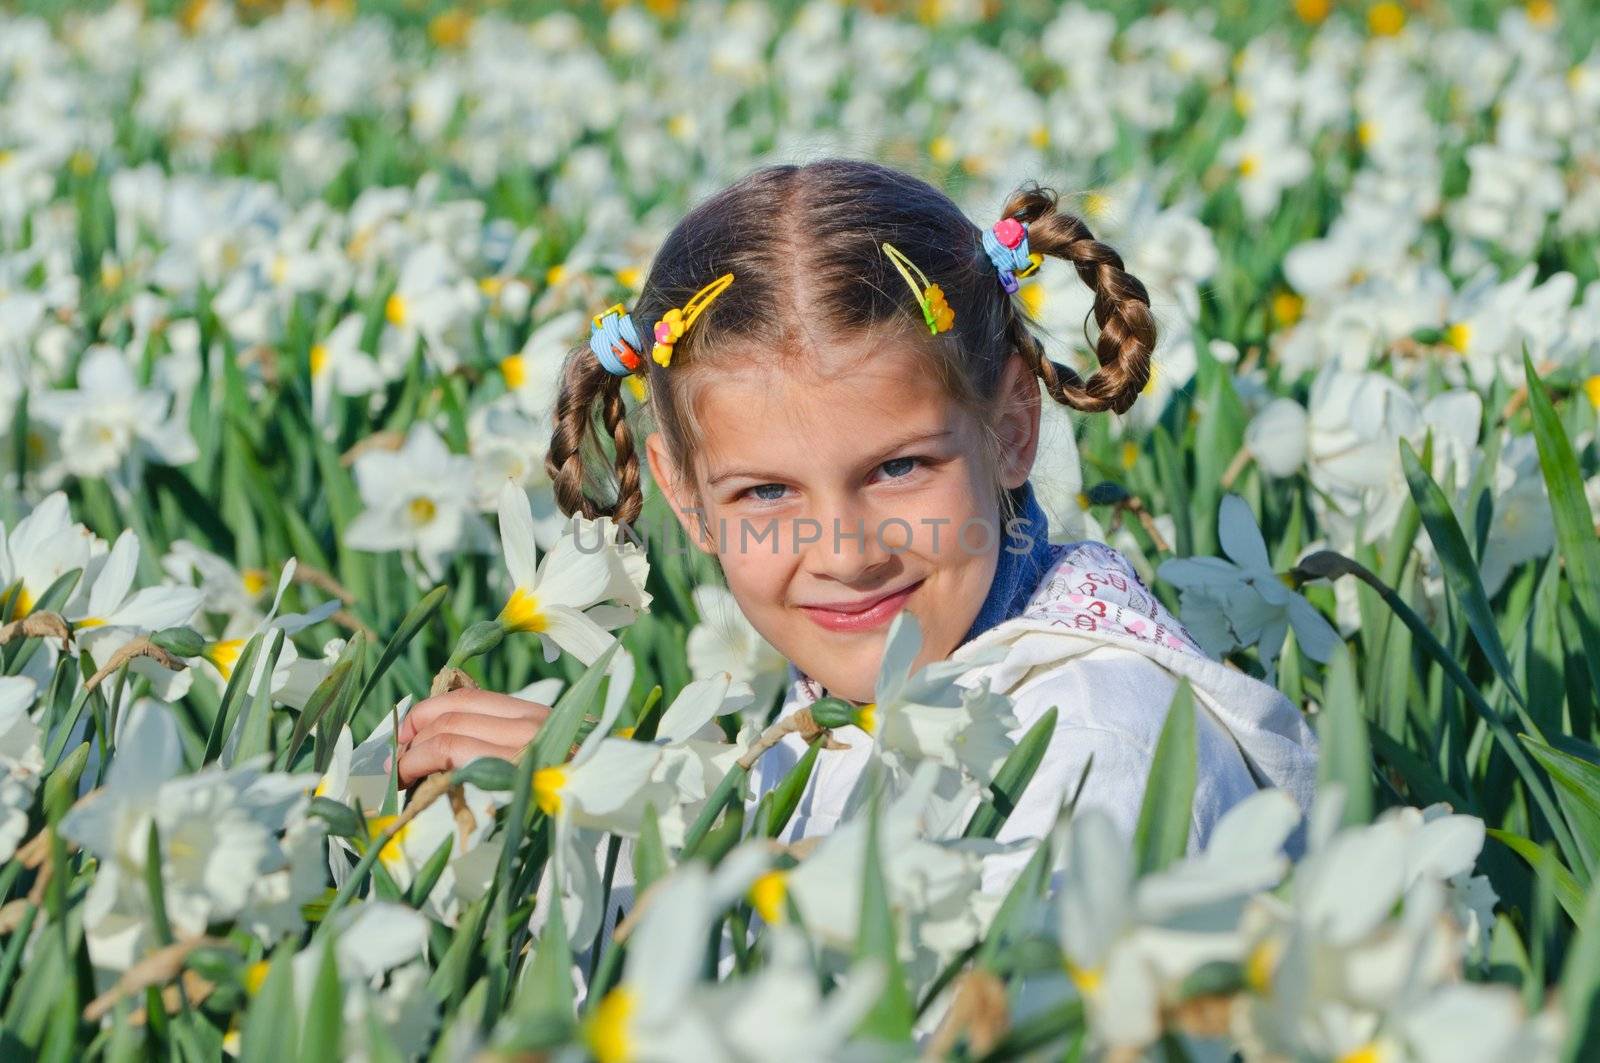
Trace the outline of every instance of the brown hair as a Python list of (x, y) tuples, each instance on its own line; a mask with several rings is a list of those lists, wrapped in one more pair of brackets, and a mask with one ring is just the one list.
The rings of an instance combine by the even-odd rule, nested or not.
[[(1094, 346), (1099, 368), (1087, 379), (1048, 357), (1022, 301), (1007, 294), (983, 246), (982, 232), (948, 196), (914, 176), (872, 162), (830, 157), (805, 165), (772, 165), (757, 170), (696, 206), (672, 229), (659, 249), (631, 315), (643, 341), (650, 407), (676, 469), (690, 470), (697, 439), (695, 392), (711, 368), (759, 350), (766, 361), (805, 359), (819, 339), (876, 329), (916, 336), (948, 393), (989, 425), (1002, 366), (1013, 351), (1021, 354), (1054, 400), (1079, 411), (1127, 411), (1147, 382), (1157, 333), (1145, 285), (1124, 270), (1119, 253), (1095, 239), (1081, 218), (1058, 209), (1057, 193), (1032, 181), (1012, 192), (1001, 214), (1027, 223), (1030, 250), (1071, 262), (1094, 294), (1093, 312), (1101, 332)], [(621, 388), (624, 378), (608, 373), (585, 344), (569, 354), (563, 370), (546, 464), (561, 511), (634, 523), (644, 504), (638, 457)], [(737, 278), (675, 343), (669, 368), (650, 358), (651, 330), (661, 317), (725, 271)], [(942, 288), (955, 316), (954, 328), (930, 336), (914, 295), (879, 248), (884, 240), (893, 243)], [(616, 478), (611, 502), (596, 501), (595, 488), (611, 487), (597, 471), (603, 467)], [(615, 459), (604, 458), (602, 431), (613, 443)]]

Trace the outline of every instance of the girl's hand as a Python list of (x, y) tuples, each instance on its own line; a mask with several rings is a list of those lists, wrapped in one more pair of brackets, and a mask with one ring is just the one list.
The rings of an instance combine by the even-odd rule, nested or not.
[(400, 751), (399, 786), (408, 787), (427, 774), (462, 767), (481, 757), (491, 756), (514, 761), (543, 725), (550, 712), (550, 707), (509, 695), (478, 689), (460, 689), (419, 702), (401, 722), (397, 736)]

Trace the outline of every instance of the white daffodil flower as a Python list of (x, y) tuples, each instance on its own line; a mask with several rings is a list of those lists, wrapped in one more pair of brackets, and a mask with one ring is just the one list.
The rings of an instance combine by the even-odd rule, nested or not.
[(673, 814), (677, 807), (675, 785), (655, 779), (663, 754), (656, 745), (603, 736), (598, 742), (586, 743), (572, 761), (536, 770), (532, 783), (535, 806), (553, 821), (552, 873), (546, 876), (551, 886), (541, 885), (541, 895), (549, 888), (559, 889), (563, 913), (574, 949), (587, 948), (599, 928), (604, 914), (600, 909), (601, 886), (595, 853), (606, 832), (637, 838), (647, 804), (667, 815), (662, 823), (664, 844), (682, 844), (683, 819)]
[(81, 477), (103, 477), (121, 469), (138, 445), (150, 460), (179, 466), (199, 457), (198, 447), (184, 424), (171, 417), (172, 396), (156, 388), (143, 387), (135, 378), (127, 357), (115, 348), (96, 344), (86, 353), (77, 370), (78, 387), (72, 390), (47, 391), (35, 396), (29, 410), (33, 416), (56, 431), (63, 461), (62, 471)]
[(1089, 501), (1085, 493), (1081, 460), (1076, 438), (1077, 423), (1066, 409), (1052, 399), (1041, 396), (1040, 440), (1035, 464), (1029, 478), (1034, 485), (1036, 500), (1047, 515), (1051, 542), (1065, 543), (1086, 540), (1105, 541), (1106, 533), (1089, 509)]
[(174, 540), (161, 561), (163, 570), (176, 581), (196, 587), (201, 592), (203, 612), (224, 614), (227, 625), (252, 623), (264, 619), (258, 604), (271, 582), (271, 573), (263, 568), (239, 569), (222, 557), (185, 539)]
[(688, 636), (686, 650), (690, 670), (697, 677), (707, 677), (726, 672), (735, 680), (749, 684), (755, 693), (754, 705), (761, 709), (770, 706), (773, 697), (784, 684), (788, 662), (751, 624), (727, 589), (713, 584), (699, 584), (691, 592), (696, 614), (700, 619)]
[[(93, 558), (62, 614), (71, 624), (80, 649), (98, 664), (103, 664), (120, 648), (134, 637), (190, 622), (204, 598), (197, 588), (168, 585), (133, 589), (140, 548), (139, 537), (130, 529), (124, 529), (108, 553)], [(156, 695), (164, 700), (180, 696), (188, 690), (190, 675), (169, 670), (142, 656), (131, 661), (130, 669), (153, 680)]]
[(29, 822), (29, 813), (44, 770), (41, 730), (30, 717), (28, 712), (37, 694), (33, 678), (22, 676), (0, 676), (0, 861), (8, 861), (26, 835)]
[(8, 531), (0, 523), (0, 603), (11, 597), (11, 619), (26, 617), (35, 609), (40, 598), (59, 577), (74, 569), (84, 569), (95, 551), (105, 551), (105, 544), (83, 524), (72, 521), (65, 492), (55, 491), (45, 497), (34, 510), (20, 520)]
[(765, 930), (768, 960), (753, 976), (706, 987), (697, 1003), (718, 1020), (717, 1029), (733, 1059), (792, 1063), (841, 1058), (853, 1033), (878, 996), (886, 980), (880, 963), (861, 960), (842, 976), (825, 998), (821, 993), (805, 935), (792, 926), (778, 925)]
[[(508, 795), (463, 784), (459, 798), (437, 800), (404, 825), (379, 851), (378, 863), (399, 888), (406, 889), (447, 839), (452, 843), (451, 856), (424, 902), (422, 910), (446, 925), (455, 926), (464, 907), (483, 895), (495, 872), (504, 838), (493, 834), (496, 815), (509, 799)], [(409, 695), (398, 704), (394, 714), (386, 714), (365, 741), (355, 746), (347, 726), (336, 737), (329, 767), (315, 787), (314, 794), (360, 810), (366, 816), (367, 844), (373, 843), (387, 831), (405, 809), (410, 797), (401, 790), (394, 814), (380, 814), (390, 779), (389, 763), (394, 751), (394, 726), (413, 706)], [(328, 860), (336, 884), (342, 884), (362, 852), (346, 838), (332, 837)]]
[(1393, 1014), (1392, 1033), (1381, 1035), (1371, 1044), (1372, 1057), (1381, 1063), (1393, 1059), (1416, 1063), (1500, 1063), (1507, 1060), (1552, 1061), (1560, 1058), (1565, 1025), (1561, 1012), (1551, 1007), (1529, 1017), (1518, 992), (1510, 986), (1456, 983), (1441, 987)]
[[(959, 830), (936, 829), (929, 819), (942, 819), (938, 789), (943, 777), (938, 765), (927, 761), (919, 767), (906, 788), (882, 813), (878, 853), (892, 909), (898, 916), (897, 939), (902, 960), (923, 984), (968, 946), (982, 938), (1002, 897), (982, 892), (983, 857), (1017, 849), (1019, 845), (953, 837)], [(755, 884), (750, 900), (765, 921), (784, 922), (786, 897), (792, 898), (809, 935), (841, 955), (850, 955), (859, 936), (868, 821), (865, 809), (822, 838), (816, 849), (791, 871), (771, 871)]]
[[(973, 667), (995, 662), (1006, 654), (1002, 647), (993, 647), (958, 661), (936, 661), (912, 670), (923, 641), (919, 620), (909, 611), (901, 611), (891, 620), (872, 700), (859, 708), (856, 725), (837, 730), (842, 741), (850, 742), (852, 733), (865, 733), (900, 788), (906, 785), (920, 761), (933, 761), (956, 776), (942, 792), (952, 799), (946, 811), (955, 812), (954, 789), (972, 795), (989, 782), (1016, 744), (1009, 734), (1019, 728), (1008, 698), (990, 691), (987, 677), (975, 687), (962, 686), (957, 680)], [(863, 772), (847, 805), (847, 814), (865, 798), (868, 772)]]
[(1291, 123), (1283, 113), (1262, 111), (1252, 115), (1241, 132), (1221, 145), (1217, 153), (1218, 162), (1234, 170), (1235, 184), (1246, 212), (1252, 219), (1261, 220), (1279, 207), (1285, 191), (1303, 181), (1311, 172), (1312, 160), (1309, 152), (1295, 140)]
[[(404, 904), (373, 900), (342, 909), (332, 917), (334, 959), (342, 994), (342, 1059), (369, 1060), (367, 1025), (373, 1021), (403, 1058), (413, 1058), (425, 1052), (438, 1021), (439, 1003), (426, 989), (428, 969), (424, 956), (428, 938), (428, 920)], [(291, 958), (291, 977), (296, 1013), (303, 1017), (310, 1011), (326, 945), (319, 937)], [(247, 981), (253, 995), (266, 980), (268, 963), (263, 959), (248, 972)], [(237, 1028), (224, 1037), (224, 1047), (231, 1055), (240, 1056), (242, 1045)]]
[[(725, 1013), (709, 1005), (722, 998), (699, 982), (702, 961), (714, 919), (749, 891), (771, 858), (759, 845), (736, 848), (712, 871), (699, 861), (684, 863), (654, 888), (629, 943), (621, 981), (589, 1011), (581, 1034), (591, 1055), (604, 1063), (695, 1063), (748, 1058), (723, 1041)], [(796, 1012), (796, 1019), (828, 1019), (823, 1029), (836, 1033), (855, 1006), (840, 999), (837, 1013), (831, 1007), (821, 1016)]]
[(388, 297), (383, 311), (387, 326), (380, 337), (378, 359), (388, 380), (403, 375), (419, 341), (430, 363), (441, 373), (454, 372), (472, 339), (471, 323), (483, 306), (482, 294), (442, 243), (431, 241), (414, 246), (406, 255), (395, 289)]
[(501, 489), (499, 512), (501, 541), (512, 584), (511, 594), (498, 617), (509, 631), (531, 631), (539, 636), (546, 662), (553, 662), (564, 649), (586, 665), (593, 664), (615, 640), (609, 630), (627, 625), (649, 608), (651, 596), (644, 588), (649, 563), (637, 543), (615, 544), (611, 519), (590, 520), (574, 514), (553, 549), (540, 559), (526, 493), (508, 479)]
[(1307, 454), (1307, 412), (1299, 403), (1289, 398), (1276, 398), (1258, 412), (1247, 427), (1244, 442), (1257, 466), (1270, 477), (1281, 478), (1293, 475), (1304, 467)]
[(1392, 1015), (1402, 1015), (1440, 986), (1457, 978), (1464, 956), (1472, 946), (1460, 914), (1481, 901), (1466, 878), (1483, 843), (1483, 825), (1472, 817), (1446, 814), (1443, 809), (1389, 809), (1372, 824), (1336, 830), (1343, 801), (1343, 789), (1331, 785), (1320, 792), (1312, 813), (1308, 856), (1296, 867), (1287, 903), (1265, 893), (1251, 899), (1239, 926), (1251, 943), (1243, 967), (1251, 993), (1235, 1016), (1248, 1058), (1274, 1053), (1336, 1057), (1373, 1049)]
[(1210, 961), (1242, 961), (1247, 943), (1238, 930), (1243, 906), (1253, 894), (1276, 885), (1290, 867), (1282, 846), (1301, 818), (1293, 797), (1280, 790), (1264, 790), (1244, 800), (1219, 819), (1206, 850), (1153, 875), (1137, 878), (1129, 841), (1109, 816), (1093, 807), (1075, 814), (1065, 829), (1055, 892), (1060, 942), (1071, 981), (1086, 1002), (1091, 1030), (1101, 1044), (1131, 1050), (1155, 1041), (1162, 1029), (1161, 1009), (1177, 1003), (1184, 979)]
[(576, 310), (556, 315), (533, 330), (520, 350), (501, 361), (500, 368), (508, 391), (517, 407), (527, 416), (547, 421), (556, 405), (564, 359), (574, 346), (585, 341), (589, 322), (585, 315)]
[(309, 352), (309, 366), (312, 385), (313, 419), (330, 442), (337, 432), (334, 414), (334, 397), (358, 397), (370, 395), (388, 382), (376, 359), (359, 348), (365, 322), (359, 315), (351, 314), (342, 319), (326, 338), (312, 345)]
[(475, 469), (474, 492), (477, 509), (494, 512), (498, 506), (502, 486), (509, 480), (526, 489), (534, 514), (536, 542), (541, 549), (552, 548), (569, 520), (557, 505), (552, 485), (542, 459), (553, 432), (548, 409), (542, 417), (522, 413), (510, 396), (501, 396), (470, 412), (467, 425), (469, 449)]
[[(483, 895), (493, 877), (500, 855), (502, 838), (489, 836), (495, 825), (495, 815), (505, 802), (502, 795), (493, 794), (464, 783), (460, 803), (444, 799), (436, 800), (401, 828), (380, 850), (378, 861), (398, 887), (405, 891), (442, 845), (450, 844), (451, 856), (422, 906), (422, 911), (448, 926), (455, 926), (463, 908)], [(406, 800), (402, 800), (395, 815), (369, 815), (367, 820), (368, 844), (374, 843), (405, 810)]]
[[(326, 657), (314, 662), (302, 660), (290, 636), (325, 620), (341, 606), (337, 599), (328, 600), (305, 613), (278, 613), (282, 598), (297, 568), (297, 559), (291, 557), (283, 567), (271, 605), (266, 614), (258, 621), (233, 621), (219, 638), (207, 644), (195, 666), (213, 677), (219, 687), (226, 687), (248, 641), (259, 633), (263, 637), (245, 690), (253, 695), (259, 688), (267, 669), (268, 651), (277, 631), (284, 632), (284, 639), (270, 678), (271, 691), (282, 703), (299, 708), (321, 677), (333, 667), (333, 659)], [(240, 727), (229, 735), (224, 751), (224, 762), (230, 762), (244, 721), (241, 716)]]
[[(256, 919), (248, 909), (258, 900), (269, 908), (284, 903), (283, 889), (262, 888), (262, 878), (288, 870), (290, 882), (304, 882), (307, 876), (295, 874), (290, 858), (304, 858), (309, 847), (299, 846), (286, 853), (280, 837), (292, 821), (300, 820), (313, 784), (311, 777), (261, 772), (258, 760), (227, 770), (214, 765), (192, 775), (179, 774), (183, 756), (171, 707), (150, 699), (139, 699), (128, 710), (121, 724), (106, 784), (62, 819), (61, 832), (101, 861), (85, 901), (84, 924), (91, 960), (97, 968), (124, 971), (154, 947), (155, 937), (145, 883), (150, 827), (159, 829), (162, 880), (168, 918), (179, 937), (203, 933), (211, 924), (236, 919), (265, 928), (276, 921), (272, 912)], [(310, 896), (294, 897), (296, 907)]]
[[(689, 824), (699, 817), (706, 801), (760, 735), (761, 723), (749, 716), (754, 696), (748, 684), (733, 681), (727, 672), (690, 682), (659, 719), (653, 744), (662, 754), (651, 777), (652, 784), (670, 786), (676, 798), (668, 807), (657, 806), (658, 826), (665, 844), (680, 845)], [(742, 721), (735, 739), (730, 742), (714, 719), (730, 715)]]
[(1339, 641), (1337, 632), (1305, 598), (1288, 587), (1272, 569), (1266, 546), (1246, 501), (1231, 493), (1223, 498), (1219, 514), (1219, 540), (1228, 560), (1217, 558), (1168, 559), (1158, 568), (1158, 576), (1179, 587), (1182, 621), (1206, 650), (1219, 657), (1236, 648), (1256, 646), (1270, 680), (1287, 631), (1293, 625), (1298, 645), (1314, 660), (1326, 661)]
[(413, 425), (399, 451), (369, 450), (355, 459), (354, 476), (365, 509), (344, 530), (344, 544), (350, 548), (378, 552), (394, 550), (414, 550), (429, 580), (442, 578), (445, 561), (458, 551), (480, 549), (487, 545), (481, 520), (472, 509), (472, 460), (451, 453), (435, 430), (424, 421)]

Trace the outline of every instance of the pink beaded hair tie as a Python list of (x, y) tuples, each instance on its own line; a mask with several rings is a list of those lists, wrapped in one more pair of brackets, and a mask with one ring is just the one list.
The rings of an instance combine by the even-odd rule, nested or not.
[(992, 228), (983, 232), (984, 248), (998, 272), (1004, 290), (1010, 295), (1019, 291), (1018, 278), (1029, 276), (1039, 268), (1043, 256), (1029, 251), (1026, 225), (1014, 217), (1006, 217), (997, 222)]

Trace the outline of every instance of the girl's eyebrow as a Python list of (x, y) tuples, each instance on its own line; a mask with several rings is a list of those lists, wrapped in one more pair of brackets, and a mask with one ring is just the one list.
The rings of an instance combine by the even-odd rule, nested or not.
[[(902, 439), (876, 453), (864, 464), (871, 465), (879, 464), (895, 452), (911, 445), (930, 442), (951, 435), (954, 430), (947, 428), (923, 433)], [(755, 470), (730, 470), (713, 475), (707, 482), (708, 487), (714, 486), (722, 481), (739, 477), (782, 479), (782, 474)]]

